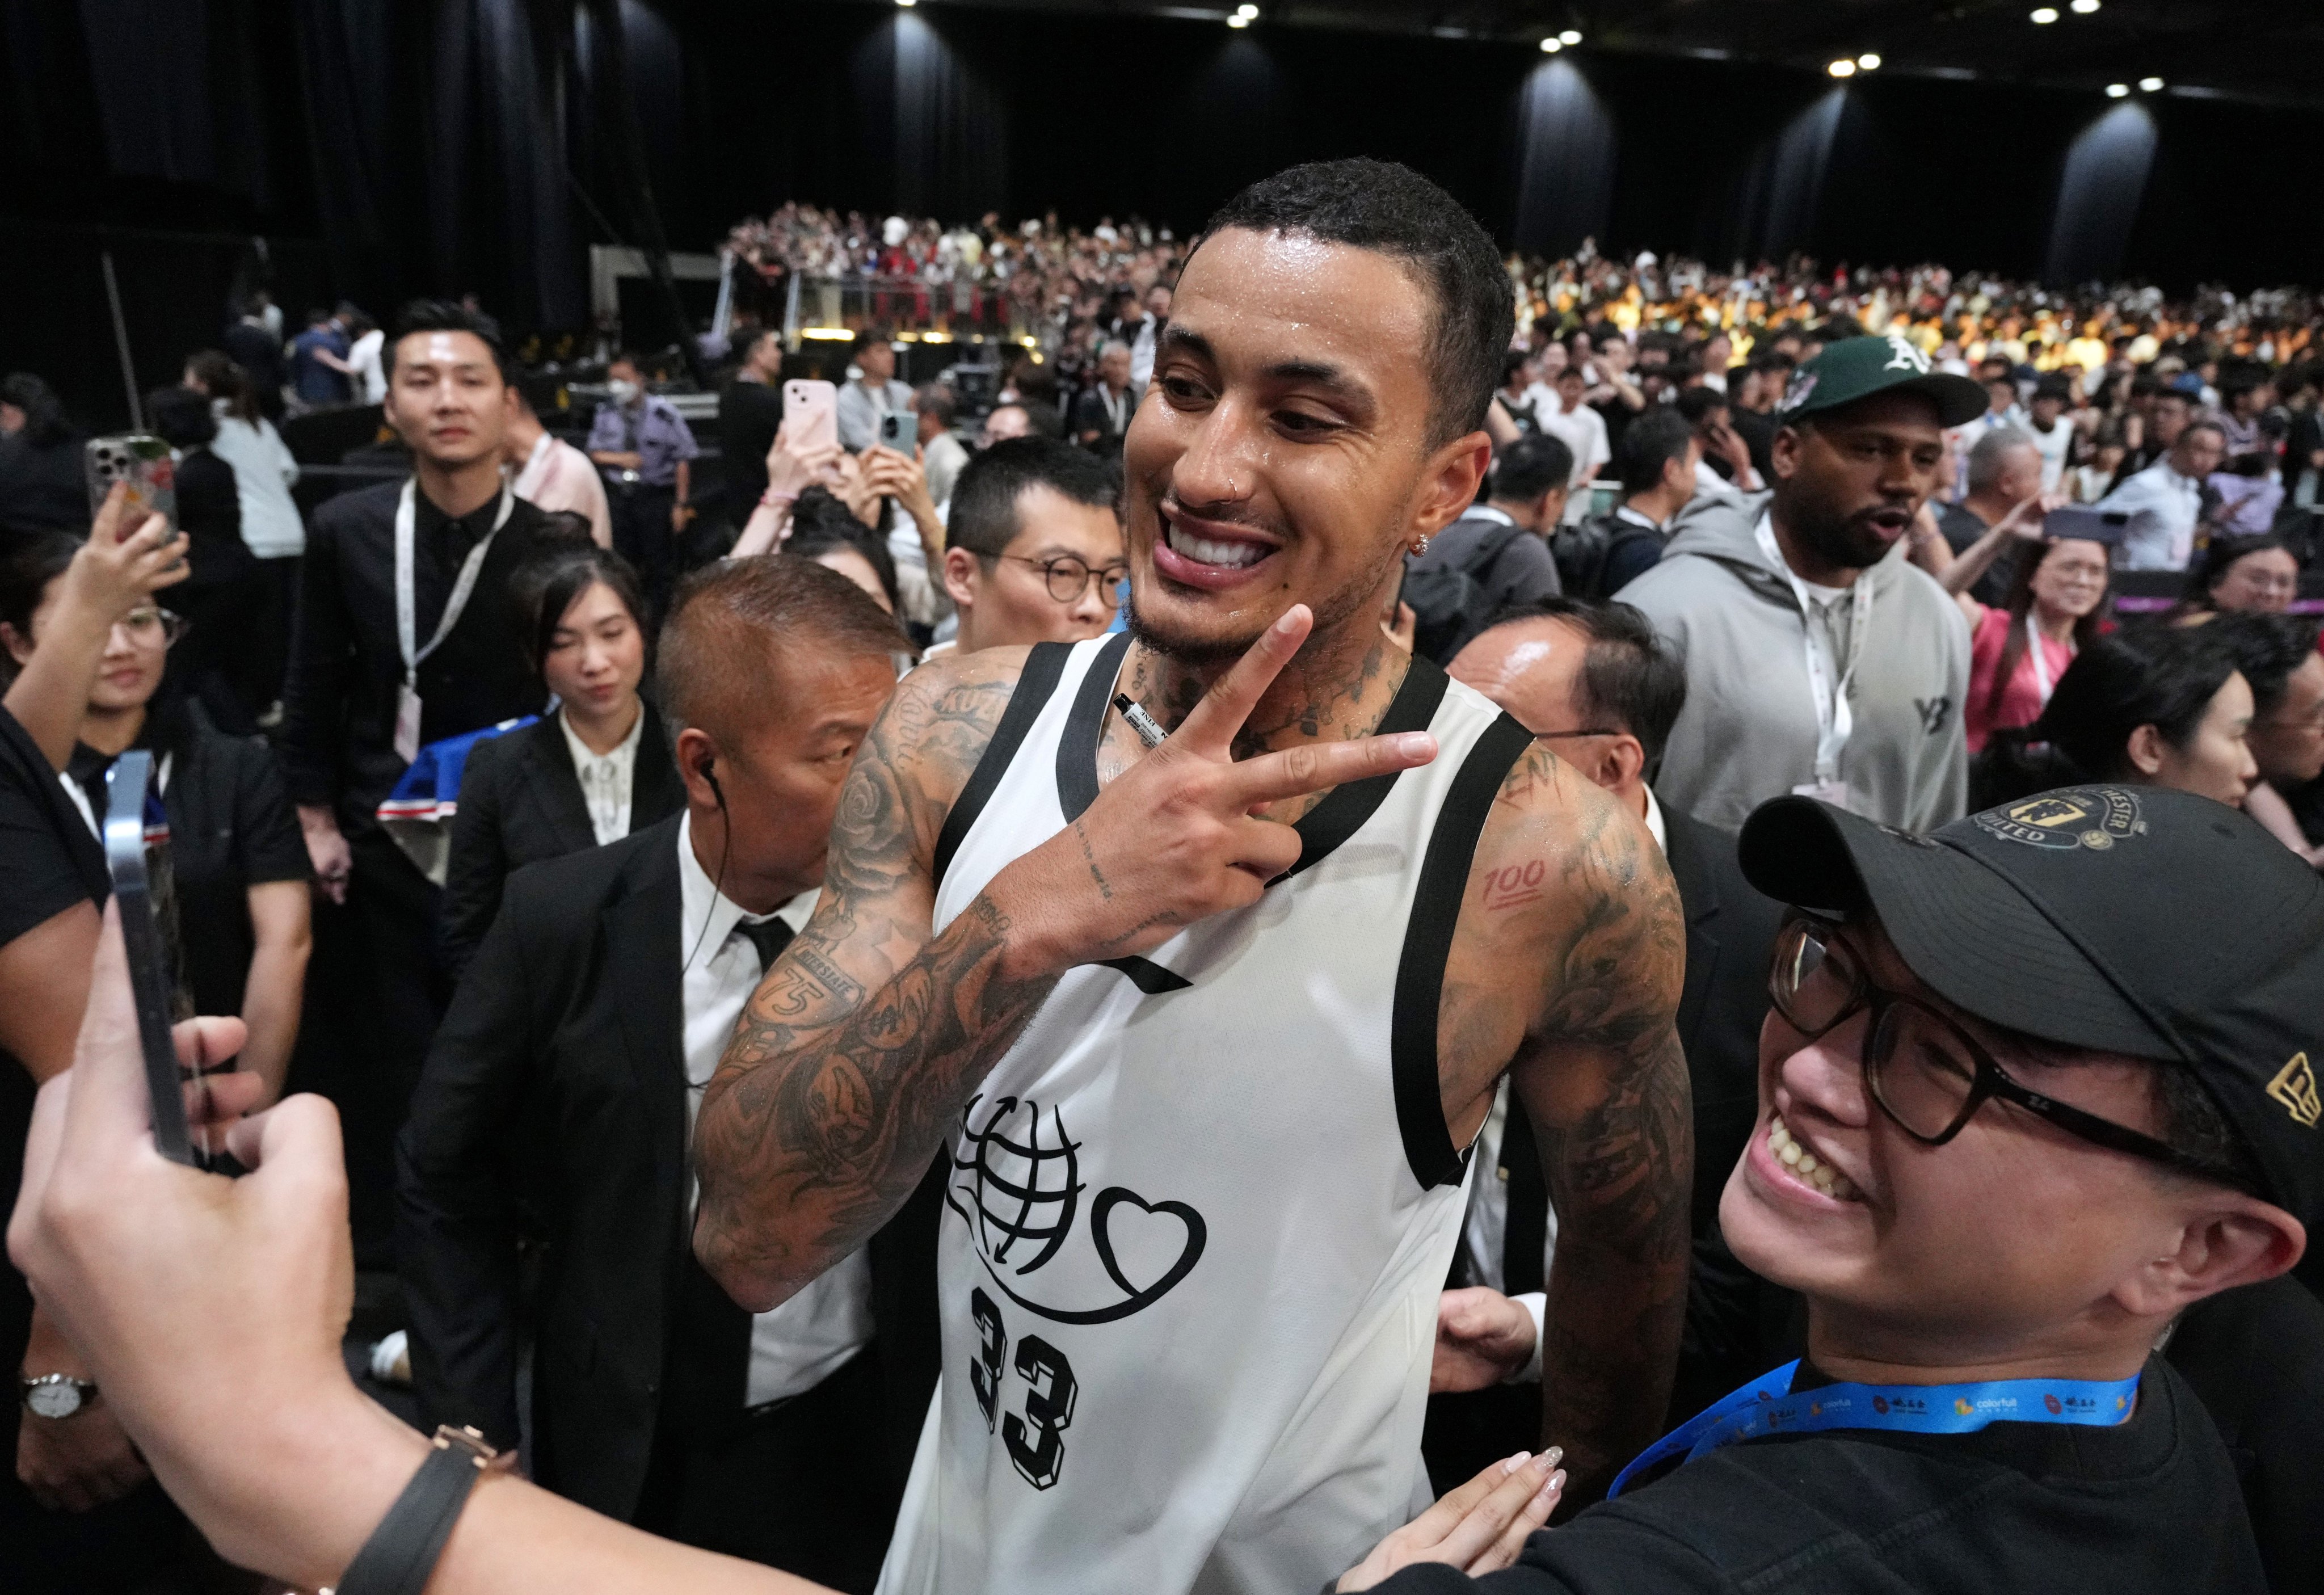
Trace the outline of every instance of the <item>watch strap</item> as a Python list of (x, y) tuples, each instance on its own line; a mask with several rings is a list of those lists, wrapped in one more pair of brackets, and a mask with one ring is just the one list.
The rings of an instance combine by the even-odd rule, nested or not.
[(335, 1586), (334, 1595), (421, 1595), (475, 1480), (495, 1453), (476, 1430), (438, 1426), (429, 1453)]

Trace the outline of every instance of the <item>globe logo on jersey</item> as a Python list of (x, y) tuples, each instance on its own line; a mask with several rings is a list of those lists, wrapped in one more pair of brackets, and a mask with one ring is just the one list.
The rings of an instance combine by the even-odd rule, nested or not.
[[(1192, 1272), (1206, 1243), (1207, 1225), (1192, 1206), (1174, 1200), (1150, 1202), (1122, 1186), (1106, 1186), (1084, 1206), (1079, 1144), (1069, 1136), (1060, 1111), (1025, 1098), (978, 1099), (965, 1108), (945, 1200), (966, 1222), (980, 1259), (996, 1286), (1021, 1308), (1057, 1323), (1093, 1324), (1128, 1317), (1156, 1303)], [(1039, 1275), (1073, 1240), (1078, 1230), (1110, 1282), (1112, 1299), (1067, 1303), (1036, 1299), (1028, 1277)]]

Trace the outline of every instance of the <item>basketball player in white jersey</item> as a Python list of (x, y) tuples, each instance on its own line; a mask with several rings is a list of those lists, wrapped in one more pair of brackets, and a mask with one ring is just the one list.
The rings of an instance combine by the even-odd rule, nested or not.
[(1216, 217), (1188, 264), (1123, 456), (1133, 622), (1129, 636), (978, 653), (922, 668), (903, 683), (848, 777), (820, 907), (754, 995), (701, 1109), (698, 1255), (741, 1305), (767, 1310), (864, 1241), (936, 1165), (947, 1203), (937, 1258), (945, 1365), (881, 1586), (891, 1595), (1309, 1590), (1349, 1567), (1426, 1496), (1418, 1449), (1437, 1300), (1458, 1236), (1468, 1145), (1507, 1071), (1533, 1123), (1561, 1222), (1545, 1333), (1545, 1441), (1566, 1450), (1570, 1508), (1657, 1434), (1674, 1367), (1689, 1244), (1690, 1105), (1674, 1020), (1684, 942), (1674, 889), (1645, 828), (1483, 699), (1386, 641), (1376, 621), (1405, 557), (1470, 505), (1490, 456), (1482, 420), (1511, 331), (1511, 292), (1488, 237), (1447, 194), (1403, 167), (1349, 161), (1296, 169), (1246, 190)]

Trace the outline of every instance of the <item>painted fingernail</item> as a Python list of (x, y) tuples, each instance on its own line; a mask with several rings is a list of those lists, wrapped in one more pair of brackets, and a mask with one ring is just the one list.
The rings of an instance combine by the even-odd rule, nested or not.
[(1503, 1464), (1504, 1476), (1516, 1473), (1528, 1460), (1532, 1453), (1521, 1451), (1506, 1459)]
[(1564, 1453), (1560, 1446), (1551, 1446), (1545, 1454), (1550, 1465), (1554, 1467), (1562, 1461)]

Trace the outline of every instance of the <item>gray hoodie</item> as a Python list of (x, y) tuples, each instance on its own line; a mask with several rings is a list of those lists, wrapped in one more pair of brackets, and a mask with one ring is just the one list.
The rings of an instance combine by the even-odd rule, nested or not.
[[(1661, 799), (1710, 825), (1735, 830), (1757, 805), (1813, 780), (1818, 724), (1805, 659), (1806, 615), (1782, 568), (1769, 564), (1754, 533), (1770, 493), (1699, 498), (1679, 515), (1662, 561), (1626, 585), (1617, 596), (1642, 610), (1685, 654), (1688, 695), (1655, 784)], [(1969, 661), (1969, 630), (1957, 604), (1929, 575), (1908, 562), (1902, 545), (1858, 579), (1871, 584), (1871, 608), (1849, 695), (1855, 724), (1839, 761), (1853, 810), (1885, 824), (1924, 834), (1964, 814), (1968, 761), (1962, 722)], [(1842, 602), (1824, 612), (1843, 626), (1850, 606)]]

